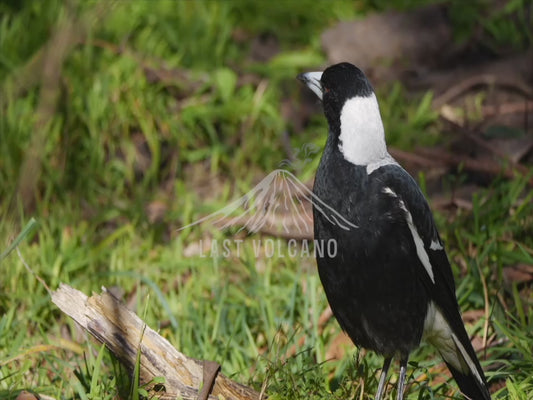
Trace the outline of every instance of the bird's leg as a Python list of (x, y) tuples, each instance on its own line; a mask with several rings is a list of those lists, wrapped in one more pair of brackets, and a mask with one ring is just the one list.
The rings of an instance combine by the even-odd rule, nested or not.
[(403, 396), (405, 385), (406, 375), (407, 363), (408, 359), (407, 357), (400, 359), (400, 373), (397, 391), (397, 400), (403, 400)]
[(376, 395), (375, 400), (381, 400), (382, 395), (384, 390), (387, 374), (392, 360), (392, 357), (386, 357), (384, 361), (384, 363), (380, 376), (378, 388)]

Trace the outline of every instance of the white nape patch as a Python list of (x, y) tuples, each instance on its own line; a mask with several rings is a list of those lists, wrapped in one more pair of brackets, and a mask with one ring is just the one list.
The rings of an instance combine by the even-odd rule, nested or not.
[(436, 306), (434, 302), (430, 302), (428, 306), (427, 312), (424, 323), (423, 334), (423, 339), (437, 348), (443, 359), (459, 371), (464, 374), (472, 373), (480, 383), (484, 383), (475, 364), (460, 341), (458, 339), (440, 311)]
[(407, 222), (413, 238), (419, 259), (426, 270), (432, 282), (435, 283), (434, 273), (433, 272), (429, 257), (425, 249), (424, 244), (413, 222), (412, 216), (402, 200), (400, 198), (400, 207), (406, 212)]
[(387, 151), (383, 125), (376, 96), (373, 92), (369, 97), (354, 97), (346, 101), (341, 111), (340, 120), (340, 124), (339, 149), (346, 160), (356, 165), (364, 166), (368, 166), (372, 165), (370, 172), (383, 165), (394, 163), (394, 161)]
[(443, 250), (443, 245), (437, 240), (432, 240), (430, 245), (430, 249), (434, 251)]
[(321, 72), (310, 72), (303, 74), (302, 74), (305, 79), (305, 84), (318, 96), (321, 101), (323, 97), (323, 94), (321, 82), (321, 77), (323, 73), (323, 72), (319, 71)]
[(368, 164), (366, 170), (367, 168), (367, 174), (369, 175), (374, 171), (383, 166), (388, 165), (399, 165), (388, 153), (387, 156), (384, 158), (375, 162)]

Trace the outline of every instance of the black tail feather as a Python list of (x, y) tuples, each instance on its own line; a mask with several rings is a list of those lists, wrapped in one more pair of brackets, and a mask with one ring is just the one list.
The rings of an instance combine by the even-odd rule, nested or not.
[(462, 394), (468, 399), (473, 400), (491, 400), (491, 398), (486, 382), (479, 382), (476, 378), (471, 372), (466, 375), (456, 369), (448, 363), (446, 363), (460, 389)]

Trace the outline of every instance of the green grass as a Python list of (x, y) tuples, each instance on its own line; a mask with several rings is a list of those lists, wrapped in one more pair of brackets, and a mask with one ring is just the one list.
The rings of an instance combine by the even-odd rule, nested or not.
[[(203, 240), (233, 238), (234, 232), (217, 232), (204, 226), (180, 232), (176, 229), (220, 208), (243, 194), (287, 157), (282, 132), (288, 132), (291, 147), (299, 148), (308, 143), (322, 147), (326, 128), (322, 115), (315, 116), (301, 134), (280, 113), (283, 98), (299, 104), (301, 89), (294, 76), (301, 71), (315, 69), (325, 62), (319, 39), (320, 31), (337, 21), (383, 8), (379, 1), (366, 4), (318, 1), (288, 2), (282, 7), (270, 7), (268, 2), (229, 1), (225, 2), (159, 1), (116, 2), (98, 19), (100, 3), (56, 0), (0, 3), (0, 254), (4, 253), (32, 216), (39, 224), (17, 246), (0, 263), (0, 398), (14, 398), (22, 388), (62, 399), (139, 398), (146, 392), (103, 347), (79, 334), (75, 324), (54, 306), (38, 275), (53, 290), (63, 281), (88, 294), (104, 286), (120, 288), (151, 327), (158, 329), (177, 349), (194, 358), (215, 360), (222, 364), (222, 372), (259, 390), (266, 380), (270, 396), (281, 399), (315, 398), (320, 399), (371, 398), (376, 390), (381, 357), (350, 348), (339, 361), (325, 357), (340, 332), (334, 319), (318, 329), (319, 316), (327, 306), (312, 258), (256, 258), (249, 244), (239, 256), (204, 258), (195, 249)], [(499, 180), (475, 197), (473, 211), (436, 217), (448, 246), (457, 280), (457, 293), (463, 310), (485, 309), (484, 297), (489, 296), (489, 336), (496, 335), (497, 345), (488, 349), (484, 364), (491, 382), (498, 382), (497, 399), (526, 399), (533, 390), (531, 287), (505, 284), (503, 270), (518, 263), (533, 265), (533, 207), (525, 177), (511, 181)], [(406, 149), (441, 141), (437, 117), (430, 107), (431, 93), (414, 96), (398, 84), (378, 92), (390, 144)], [(37, 56), (53, 33), (70, 17), (80, 27), (92, 20), (92, 25), (57, 67), (61, 68), (56, 104), (42, 109), (43, 90)], [(442, 398), (449, 390), (433, 367), (441, 362), (431, 349), (423, 348), (412, 357), (411, 381), (424, 373), (428, 376), (410, 387), (408, 399)], [(24, 210), (16, 192), (27, 179), (19, 174), (29, 153), (39, 159), (33, 209)], [(267, 63), (249, 59), (252, 38), (263, 33), (278, 34), (281, 52)], [(489, 19), (481, 21), (496, 32), (493, 37), (519, 44), (526, 40), (520, 25), (510, 33)], [(298, 166), (298, 176), (306, 181), (312, 177), (320, 155), (316, 154)], [(148, 210), (150, 205), (161, 204), (165, 212), (155, 220)], [(483, 335), (483, 318), (467, 328), (472, 334)], [(522, 18), (520, 7), (506, 9)], [(390, 385), (386, 398), (393, 398), (395, 385)], [(248, 239), (269, 239), (256, 235)]]

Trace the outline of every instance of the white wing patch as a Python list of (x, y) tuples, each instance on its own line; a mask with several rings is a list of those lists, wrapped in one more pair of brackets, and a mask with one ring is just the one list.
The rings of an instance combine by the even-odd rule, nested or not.
[[(433, 270), (427, 253), (422, 240), (414, 224), (411, 213), (410, 213), (402, 199), (399, 199), (400, 208), (406, 213), (407, 222), (414, 241), (418, 256), (421, 262), (429, 276), (432, 282), (435, 283), (435, 279)], [(382, 190), (383, 193), (395, 198), (398, 198), (398, 195), (389, 187), (384, 187)], [(432, 241), (430, 248), (435, 251), (437, 245), (442, 249), (440, 243)]]
[(435, 283), (435, 279), (432, 267), (430, 262), (429, 257), (425, 249), (423, 241), (418, 233), (413, 221), (412, 216), (408, 209), (406, 207), (404, 202), (400, 198), (400, 207), (406, 212), (407, 222), (413, 238), (419, 259), (426, 270), (432, 282)]
[(443, 245), (437, 240), (432, 240), (430, 245), (430, 249), (434, 251), (443, 250)]
[(382, 190), (383, 193), (395, 198), (397, 198), (398, 197), (396, 193), (390, 188), (388, 187), (384, 187)]

